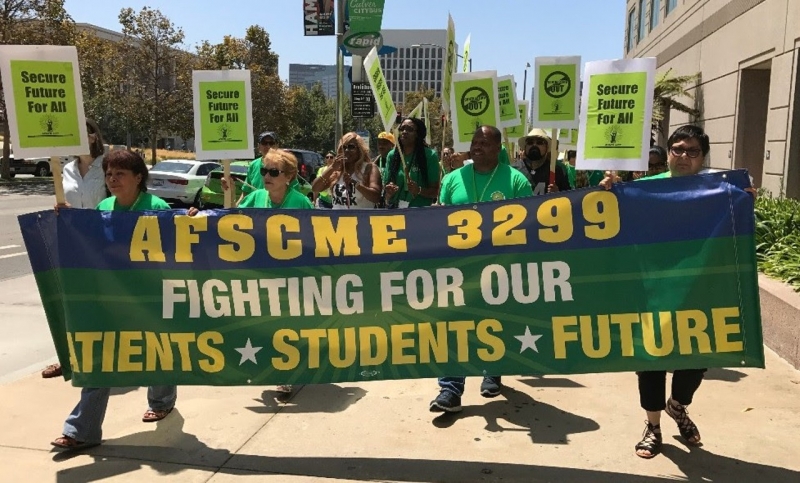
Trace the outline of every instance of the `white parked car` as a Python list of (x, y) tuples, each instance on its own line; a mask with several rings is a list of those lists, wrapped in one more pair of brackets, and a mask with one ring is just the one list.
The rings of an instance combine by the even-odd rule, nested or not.
[(164, 160), (154, 165), (149, 171), (147, 187), (148, 192), (167, 201), (178, 202), (186, 204), (195, 204), (198, 200), (204, 184), (209, 173), (220, 166), (218, 162), (208, 161), (182, 160)]

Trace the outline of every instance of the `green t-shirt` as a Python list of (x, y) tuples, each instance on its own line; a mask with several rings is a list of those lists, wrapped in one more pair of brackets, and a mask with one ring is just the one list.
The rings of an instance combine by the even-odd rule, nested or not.
[(264, 189), (263, 178), (261, 175), (260, 170), (263, 164), (262, 161), (262, 157), (258, 157), (250, 163), (245, 181), (245, 183), (242, 188), (243, 195), (247, 195), (258, 189)]
[[(331, 197), (329, 192), (326, 188), (326, 190), (320, 192), (319, 194), (319, 198), (329, 202), (331, 201)], [(324, 171), (329, 167), (327, 166), (322, 166), (317, 170), (316, 177), (320, 177)]]
[(576, 171), (575, 167), (568, 163), (564, 162), (560, 162), (564, 168), (567, 174), (569, 184), (572, 189), (576, 189)]
[(162, 199), (146, 192), (141, 192), (132, 206), (128, 207), (124, 207), (117, 204), (116, 196), (112, 196), (104, 199), (97, 205), (97, 209), (103, 211), (141, 211), (164, 210), (169, 210), (172, 208)]
[[(421, 182), (421, 176), (420, 171), (414, 160), (415, 156), (406, 157), (405, 161), (409, 169), (409, 175), (411, 179), (423, 188), (427, 188), (437, 186), (439, 182), (439, 176), (440, 170), (439, 161), (435, 151), (429, 148), (425, 148), (427, 175), (427, 183)], [(407, 201), (410, 207), (421, 207), (430, 206), (436, 200), (420, 196), (413, 196), (408, 192), (404, 171), (403, 173), (402, 164), (398, 167), (398, 173), (396, 179), (396, 183), (399, 189), (396, 196), (392, 201)], [(383, 185), (385, 186), (390, 178), (389, 169), (386, 169), (383, 174)], [(387, 156), (390, 165), (395, 152), (394, 148)]]
[(474, 164), (470, 164), (447, 175), (443, 180), (440, 195), (440, 203), (444, 205), (458, 205), (484, 201), (494, 201), (506, 199), (512, 199), (533, 196), (531, 185), (525, 176), (518, 170), (504, 164), (498, 164), (494, 173), (475, 173)]
[(288, 188), (283, 203), (279, 206), (273, 206), (270, 199), (267, 189), (261, 189), (254, 191), (246, 196), (239, 204), (237, 208), (271, 208), (294, 209), (312, 209), (313, 206), (307, 197), (295, 189)]
[(657, 174), (652, 176), (644, 177), (638, 179), (635, 181), (648, 180), (661, 179), (670, 178), (672, 177), (670, 171), (665, 171), (665, 172)]

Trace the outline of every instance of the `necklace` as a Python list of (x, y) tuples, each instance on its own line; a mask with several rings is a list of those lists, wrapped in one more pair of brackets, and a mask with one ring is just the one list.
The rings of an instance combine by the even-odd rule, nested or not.
[[(499, 162), (492, 171), (491, 175), (488, 181), (484, 187), (480, 197), (477, 198), (476, 202), (481, 202), (486, 192), (492, 181), (499, 166)], [(477, 173), (475, 170), (473, 164), (473, 190), (477, 196), (477, 190), (476, 179)]]

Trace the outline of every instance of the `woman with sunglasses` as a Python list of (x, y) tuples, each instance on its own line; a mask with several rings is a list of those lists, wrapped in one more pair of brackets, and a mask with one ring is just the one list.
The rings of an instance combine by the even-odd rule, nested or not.
[[(326, 189), (326, 190), (320, 192), (317, 196), (317, 208), (332, 209), (332, 201), (330, 191)], [(325, 165), (320, 167), (317, 171), (315, 179), (321, 176), (324, 171), (334, 162), (335, 155), (332, 151), (328, 151), (325, 157)]]
[(360, 136), (354, 132), (349, 132), (343, 136), (338, 149), (338, 153), (331, 165), (317, 177), (312, 185), (312, 189), (315, 193), (331, 189), (333, 209), (374, 209), (380, 201), (381, 193), (380, 171), (370, 159), (367, 148)]
[[(422, 207), (429, 206), (435, 202), (439, 192), (440, 165), (435, 151), (428, 147), (425, 141), (427, 130), (423, 121), (416, 118), (405, 118), (398, 129), (400, 133), (397, 147), (389, 153), (389, 167), (384, 174), (385, 198), (387, 207)], [(402, 150), (403, 160), (398, 150)]]
[(258, 189), (250, 193), (238, 204), (238, 208), (275, 208), (298, 209), (312, 209), (313, 206), (308, 198), (296, 189), (297, 185), (298, 161), (292, 153), (279, 149), (271, 149), (263, 158), (262, 166), (259, 171), (264, 188)]
[[(86, 117), (86, 122), (89, 150), (89, 155), (83, 155), (65, 165), (63, 169), (62, 179), (66, 203), (55, 205), (56, 212), (60, 208), (72, 208), (95, 209), (100, 202), (108, 196), (102, 166), (104, 150), (104, 143), (102, 135), (98, 126), (94, 120)], [(62, 375), (62, 366), (57, 363), (47, 366), (42, 372), (42, 378), (54, 378)]]

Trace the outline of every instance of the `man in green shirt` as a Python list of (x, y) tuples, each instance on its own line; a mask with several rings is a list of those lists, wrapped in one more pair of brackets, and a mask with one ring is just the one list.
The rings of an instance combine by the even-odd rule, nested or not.
[[(245, 181), (242, 187), (242, 193), (239, 199), (234, 202), (234, 206), (238, 206), (244, 197), (256, 190), (265, 188), (260, 171), (264, 161), (264, 158), (273, 147), (277, 147), (277, 135), (271, 131), (265, 131), (260, 134), (258, 148), (261, 155), (250, 163)], [(223, 179), (221, 183), (224, 191), (229, 188), (228, 180)]]
[[(481, 126), (474, 134), (471, 144), (470, 153), (473, 163), (452, 172), (444, 178), (439, 200), (441, 205), (453, 205), (470, 204), (479, 202), (505, 200), (533, 196), (531, 186), (526, 177), (508, 164), (500, 162), (502, 134), (495, 126)], [(430, 404), (430, 411), (435, 412), (461, 412), (461, 397), (464, 391), (465, 377), (444, 377), (439, 379), (440, 393)], [(483, 397), (492, 398), (500, 394), (502, 386), (501, 377), (486, 375), (481, 385), (480, 392)]]

